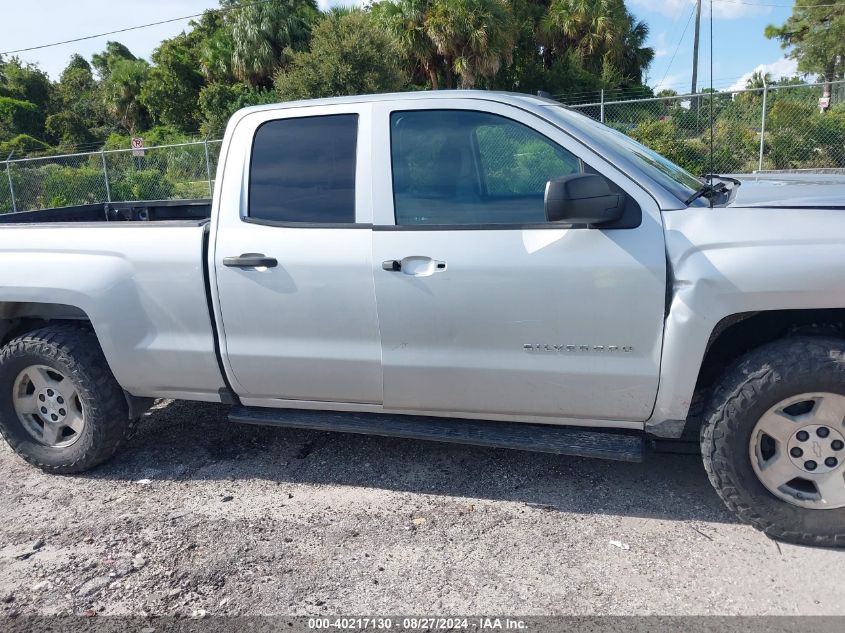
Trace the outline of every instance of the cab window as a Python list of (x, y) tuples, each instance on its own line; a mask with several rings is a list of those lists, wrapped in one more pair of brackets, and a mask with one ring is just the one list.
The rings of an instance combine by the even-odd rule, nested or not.
[(577, 157), (534, 130), (513, 120), (493, 114), (461, 110), (395, 111), (391, 116), (391, 147), (396, 225), (536, 224), (545, 222), (543, 199), (546, 182), (551, 179), (584, 171), (584, 166)]

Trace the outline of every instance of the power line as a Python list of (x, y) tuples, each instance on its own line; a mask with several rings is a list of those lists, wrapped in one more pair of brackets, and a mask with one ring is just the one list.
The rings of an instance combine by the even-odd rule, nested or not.
[(741, 5), (765, 7), (788, 8), (814, 8), (819, 7), (823, 8), (828, 7), (834, 7), (845, 6), (845, 2), (838, 2), (823, 4), (804, 5), (800, 4), (781, 4), (757, 2), (753, 2), (745, 0), (706, 0), (712, 4), (713, 3), (741, 4)]
[(663, 77), (660, 82), (655, 85), (659, 85), (663, 83), (668, 75), (669, 72), (679, 50), (691, 21), (692, 17), (696, 10), (696, 6), (693, 6), (682, 33), (670, 60)]
[(276, 0), (255, 0), (255, 1), (227, 8), (208, 9), (202, 13), (168, 19), (144, 24), (86, 36), (45, 44), (8, 51), (0, 52), (0, 56), (14, 54), (58, 46), (127, 32), (195, 18), (201, 17), (207, 12), (216, 12), (223, 13), (248, 7), (278, 1)]

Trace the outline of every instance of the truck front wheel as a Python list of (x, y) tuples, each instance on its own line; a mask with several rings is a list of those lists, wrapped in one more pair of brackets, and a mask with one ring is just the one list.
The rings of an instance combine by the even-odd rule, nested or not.
[(95, 336), (87, 329), (71, 325), (60, 325), (36, 330), (14, 339), (0, 350), (0, 432), (15, 452), (28, 462), (48, 472), (67, 474), (85, 471), (109, 459), (127, 439), (132, 425), (123, 391), (113, 377)]
[(729, 370), (716, 390), (702, 427), (701, 440), (705, 468), (719, 496), (737, 516), (774, 538), (802, 545), (845, 546), (845, 341), (839, 338), (810, 336), (784, 339), (753, 350)]

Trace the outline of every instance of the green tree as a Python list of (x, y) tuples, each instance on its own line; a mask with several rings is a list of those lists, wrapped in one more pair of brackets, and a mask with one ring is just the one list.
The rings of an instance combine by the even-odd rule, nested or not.
[(359, 10), (345, 12), (334, 12), (326, 15), (314, 29), (310, 52), (295, 53), (289, 68), (276, 76), (276, 88), (280, 98), (286, 100), (383, 92), (399, 90), (404, 86), (407, 78), (399, 63), (401, 57), (400, 46), (390, 34), (376, 24), (369, 13)]
[(92, 55), (92, 65), (96, 70), (101, 80), (106, 81), (111, 73), (112, 65), (123, 60), (135, 61), (137, 59), (126, 46), (121, 43), (114, 41), (108, 41), (103, 52)]
[(233, 84), (214, 83), (204, 87), (201, 91), (199, 97), (199, 108), (203, 122), (201, 128), (202, 133), (207, 136), (218, 135), (222, 133), (230, 116), (238, 109), (241, 97), (249, 88), (242, 84)]
[(199, 109), (202, 121), (200, 128), (201, 134), (207, 138), (217, 138), (221, 137), (231, 115), (240, 108), (277, 102), (279, 98), (275, 90), (267, 90), (253, 87), (238, 83), (231, 84), (213, 83), (202, 88), (199, 97)]
[(200, 121), (198, 106), (198, 97), (205, 80), (200, 70), (200, 52), (193, 38), (189, 35), (183, 33), (175, 37), (164, 41), (152, 54), (154, 65), (143, 83), (139, 96), (140, 101), (147, 109), (155, 122), (174, 126), (186, 132), (197, 131)]
[(584, 61), (592, 61), (595, 68), (595, 60), (600, 59), (602, 54), (619, 39), (620, 35), (616, 26), (613, 13), (616, 3), (612, 0), (553, 0), (542, 22), (542, 34), (551, 54), (558, 54), (570, 50), (576, 50)]
[(53, 144), (59, 146), (63, 149), (70, 150), (91, 143), (96, 140), (83, 119), (73, 111), (64, 111), (49, 116), (45, 123), (45, 138)]
[(473, 88), (478, 78), (491, 77), (499, 71), (500, 67), (511, 63), (517, 36), (516, 26), (510, 6), (505, 0), (435, 0), (427, 21), (427, 29), (430, 37), (445, 60), (447, 88), (454, 87), (453, 73), (460, 75), (462, 88)]
[(384, 0), (374, 4), (371, 10), (376, 21), (390, 32), (398, 42), (407, 61), (421, 69), (428, 80), (432, 89), (439, 89), (438, 71), (443, 67), (443, 59), (430, 35), (427, 26), (433, 0)]
[(830, 97), (830, 82), (842, 78), (845, 73), (845, 4), (832, 2), (828, 0), (803, 0), (793, 6), (792, 14), (782, 26), (768, 25), (765, 31), (766, 37), (780, 40), (782, 48), (790, 48), (789, 56), (797, 61), (799, 71), (806, 73), (818, 73), (823, 77), (825, 84), (824, 95)]
[(772, 84), (771, 74), (767, 72), (755, 70), (746, 82), (745, 89), (761, 89)]
[(54, 87), (45, 73), (32, 64), (23, 63), (17, 57), (6, 61), (0, 61), (0, 98), (8, 99), (0, 108), (0, 136), (6, 139), (19, 133), (41, 139), (44, 135), (43, 127), (46, 118), (52, 111)]
[(649, 68), (655, 57), (655, 52), (653, 48), (645, 46), (650, 30), (645, 22), (636, 20), (626, 11), (623, 20), (625, 24), (625, 31), (621, 51), (617, 48), (616, 53), (621, 74), (626, 81), (636, 84), (642, 84), (645, 72)]
[(21, 62), (18, 58), (13, 58), (7, 62), (0, 63), (0, 73), (2, 73), (6, 96), (30, 102), (36, 106), (44, 118), (49, 113), (53, 92), (53, 87), (48, 76), (35, 65)]
[(198, 39), (200, 68), (207, 82), (231, 84), (235, 82), (235, 78), (232, 66), (233, 49), (234, 45), (231, 34), (219, 12), (208, 11), (204, 13), (199, 23), (194, 23), (194, 32)]
[(122, 129), (132, 133), (146, 125), (148, 118), (148, 113), (139, 98), (145, 81), (149, 73), (149, 64), (143, 60), (116, 59), (110, 62), (108, 78), (102, 82), (102, 88), (107, 110), (115, 119)]
[(33, 103), (0, 95), (0, 140), (6, 140), (19, 134), (38, 135), (41, 131), (43, 120), (38, 107)]
[(654, 59), (654, 50), (644, 45), (650, 31), (644, 22), (636, 21), (626, 8), (623, 0), (553, 0), (541, 24), (540, 35), (541, 41), (547, 48), (547, 60), (575, 51), (586, 68), (595, 73), (602, 73), (607, 80), (640, 84), (645, 71)]
[(98, 92), (98, 85), (94, 77), (91, 65), (81, 56), (74, 54), (63, 71), (56, 86), (56, 113), (48, 117), (47, 125), (53, 117), (72, 114), (76, 118), (72, 119), (67, 117), (56, 119), (49, 125), (48, 134), (56, 135), (62, 129), (60, 136), (69, 140), (72, 137), (85, 136), (78, 127), (79, 123), (88, 130), (102, 126), (105, 121), (104, 103)]
[(221, 0), (221, 6), (230, 10), (225, 16), (225, 23), (231, 39), (231, 70), (238, 80), (253, 86), (269, 87), (277, 71), (287, 65), (292, 55), (291, 51), (303, 51), (307, 49), (312, 27), (320, 15), (315, 0), (274, 0), (258, 3), (247, 0)]

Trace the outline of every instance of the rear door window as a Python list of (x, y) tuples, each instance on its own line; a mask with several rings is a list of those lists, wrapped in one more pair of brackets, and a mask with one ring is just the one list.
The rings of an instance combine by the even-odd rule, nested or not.
[(274, 223), (350, 224), (355, 222), (355, 184), (358, 114), (342, 114), (311, 117), (274, 120), (261, 125), (255, 134), (251, 155), (249, 178), (248, 215), (253, 220)]

